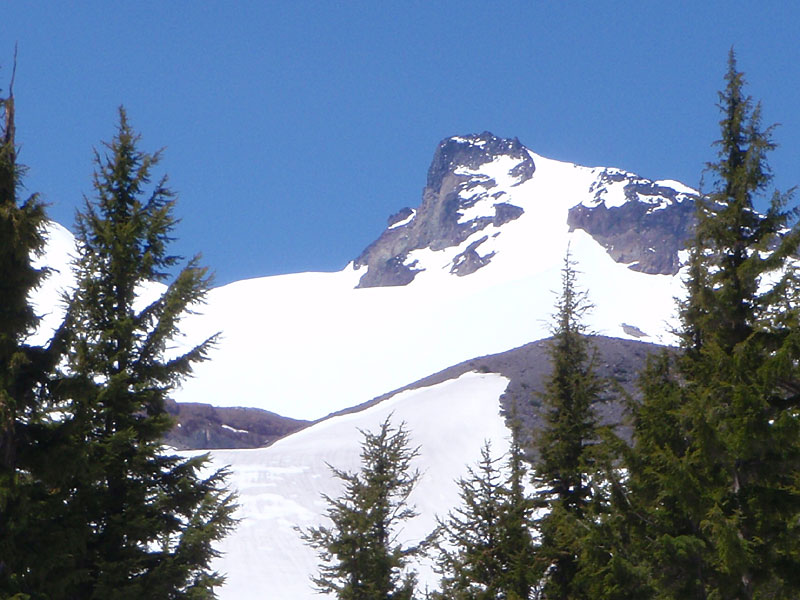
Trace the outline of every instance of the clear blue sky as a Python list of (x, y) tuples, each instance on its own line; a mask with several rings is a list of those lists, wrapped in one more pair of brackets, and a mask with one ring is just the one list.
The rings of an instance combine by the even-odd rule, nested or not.
[(43, 195), (54, 219), (70, 227), (83, 194), (91, 195), (92, 149), (114, 134), (118, 105), (124, 104), (134, 127), (142, 133), (144, 150), (166, 149), (162, 166), (179, 195), (176, 251), (187, 256), (201, 251), (220, 284), (242, 278), (298, 271), (341, 269), (383, 230), (387, 217), (402, 207), (417, 205), (434, 148), (444, 136), (485, 131), (516, 138), (541, 155), (593, 166), (618, 166), (651, 178), (674, 178), (696, 186), (705, 162), (713, 159), (719, 115), (715, 107), (729, 48), (734, 45), (751, 94), (763, 102), (765, 123), (780, 122), (774, 138), (781, 146), (771, 157), (776, 186), (785, 190), (800, 181), (800, 3), (789, 1), (619, 2), (469, 1), (166, 2), (141, 1), (9, 2), (0, 11), (0, 86), (6, 91), (15, 41), (20, 45), (15, 90), (21, 160), (30, 167), (25, 185)]

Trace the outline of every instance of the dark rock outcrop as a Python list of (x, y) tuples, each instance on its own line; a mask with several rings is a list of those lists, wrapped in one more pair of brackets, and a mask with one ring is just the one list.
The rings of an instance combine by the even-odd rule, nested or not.
[(266, 446), (280, 438), (306, 427), (310, 422), (287, 418), (268, 411), (252, 408), (241, 408), (215, 407), (207, 404), (195, 403), (178, 403), (174, 401), (167, 401), (167, 410), (176, 420), (176, 425), (164, 438), (163, 443), (179, 450), (235, 448), (253, 448)]
[[(621, 263), (630, 263), (630, 269), (650, 274), (676, 274), (681, 266), (678, 254), (691, 236), (694, 223), (694, 203), (690, 196), (624, 172), (605, 171), (590, 189), (597, 204), (593, 206), (579, 204), (570, 209), (568, 219), (570, 230), (583, 229), (602, 245), (614, 260)], [(607, 184), (617, 184), (627, 180), (624, 189), (625, 203), (619, 206), (607, 207), (603, 199)]]
[(478, 135), (454, 136), (443, 140), (436, 149), (427, 176), (427, 188), (438, 190), (442, 188), (445, 178), (461, 167), (471, 170), (477, 170), (483, 165), (493, 161), (496, 157), (504, 155), (519, 160), (520, 164), (511, 172), (512, 176), (519, 178), (519, 184), (531, 178), (535, 170), (535, 166), (527, 150), (517, 138), (509, 139), (499, 138), (488, 132), (484, 132)]
[(387, 226), (391, 228), (392, 227), (408, 219), (414, 214), (414, 210), (409, 207), (405, 207), (389, 217), (387, 221)]
[[(491, 178), (467, 173), (495, 160), (500, 156), (507, 156), (519, 162), (508, 172), (519, 184), (529, 179), (535, 171), (535, 166), (529, 153), (517, 139), (502, 139), (485, 132), (479, 135), (448, 138), (440, 143), (435, 152), (427, 177), (427, 184), (423, 191), (421, 205), (413, 212), (409, 207), (390, 217), (389, 228), (353, 262), (356, 269), (366, 267), (367, 271), (361, 278), (358, 287), (396, 286), (409, 284), (419, 271), (408, 260), (408, 254), (414, 250), (428, 248), (435, 251), (459, 245), (474, 233), (492, 225), (498, 226), (519, 217), (523, 212), (522, 208), (502, 201), (502, 193), (490, 197), (498, 201), (493, 204), (494, 214), (460, 222), (461, 211), (489, 198), (490, 191), (496, 184)], [(473, 270), (487, 264), (491, 257), (487, 254), (477, 261), (468, 249), (462, 262), (467, 262)], [(466, 273), (460, 268), (452, 271), (461, 275)]]
[(494, 255), (494, 251), (484, 256), (480, 256), (477, 251), (477, 248), (488, 239), (488, 235), (483, 237), (470, 244), (465, 251), (456, 256), (452, 264), (451, 272), (459, 276), (463, 276), (471, 274), (488, 263)]

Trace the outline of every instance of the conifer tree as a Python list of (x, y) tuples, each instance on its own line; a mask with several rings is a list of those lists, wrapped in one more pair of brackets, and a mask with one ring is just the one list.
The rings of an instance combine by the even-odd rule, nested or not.
[(468, 468), (468, 477), (459, 480), (461, 505), (450, 512), (447, 518), (439, 523), (439, 543), (438, 569), (442, 573), (441, 592), (434, 594), (434, 598), (458, 600), (528, 600), (541, 577), (535, 571), (535, 546), (530, 532), (532, 504), (524, 491), (524, 481), (528, 473), (524, 465), (518, 435), (514, 435), (508, 458), (506, 474), (500, 467), (498, 458), (492, 458), (488, 441), (481, 450), (481, 459), (476, 468)]
[[(57, 562), (59, 532), (63, 526), (52, 512), (62, 505), (51, 482), (47, 482), (45, 471), (54, 472), (61, 463), (58, 448), (44, 422), (47, 411), (47, 384), (60, 354), (60, 335), (54, 336), (47, 346), (39, 346), (29, 343), (30, 336), (37, 328), (39, 319), (30, 303), (30, 296), (46, 275), (46, 270), (34, 266), (34, 259), (44, 250), (45, 207), (35, 194), (21, 202), (19, 195), (24, 168), (18, 163), (15, 135), (15, 108), (12, 81), (7, 98), (0, 99), (2, 114), (0, 125), (0, 597), (7, 597), (22, 590), (34, 564), (43, 571)], [(42, 554), (42, 547), (53, 548), (53, 553)]]
[(651, 592), (656, 598), (796, 598), (800, 593), (800, 482), (796, 476), (800, 469), (800, 332), (798, 325), (798, 278), (790, 257), (796, 256), (800, 236), (795, 211), (786, 210), (788, 196), (775, 193), (765, 214), (756, 213), (754, 202), (766, 190), (771, 178), (765, 155), (774, 148), (770, 128), (761, 129), (760, 106), (743, 93), (744, 79), (731, 52), (719, 105), (722, 114), (718, 161), (708, 166), (714, 178), (713, 191), (697, 200), (697, 226), (690, 257), (686, 300), (680, 304), (682, 352), (675, 365), (657, 364), (643, 373), (644, 400), (634, 417), (634, 447), (628, 458), (627, 511), (635, 542), (631, 547), (655, 583)]
[(22, 203), (17, 196), (22, 186), (21, 179), (24, 169), (17, 163), (17, 149), (15, 141), (14, 98), (11, 91), (8, 97), (0, 99), (2, 118), (0, 125), (0, 510), (4, 499), (15, 479), (18, 427), (22, 416), (33, 410), (37, 402), (35, 397), (36, 381), (28, 377), (32, 349), (25, 340), (36, 328), (38, 319), (28, 297), (39, 285), (44, 273), (32, 265), (32, 258), (43, 251), (44, 206), (34, 194)]
[(582, 318), (591, 307), (585, 292), (578, 289), (575, 265), (567, 253), (562, 274), (562, 291), (557, 301), (553, 336), (549, 349), (552, 368), (542, 399), (544, 423), (536, 443), (539, 457), (534, 466), (534, 480), (540, 490), (535, 503), (547, 512), (537, 523), (542, 542), (537, 555), (546, 568), (545, 598), (561, 599), (585, 597), (578, 586), (579, 558), (587, 520), (591, 519), (593, 506), (598, 500), (593, 480), (597, 471), (592, 446), (600, 440), (594, 413), (594, 405), (601, 400), (604, 384), (595, 373), (593, 352)]
[(526, 600), (539, 597), (542, 572), (537, 567), (540, 563), (536, 560), (537, 544), (532, 537), (532, 513), (534, 506), (525, 489), (525, 480), (531, 477), (521, 440), (520, 425), (513, 410), (512, 419), (512, 436), (507, 465), (509, 474), (506, 482), (507, 494), (505, 509), (502, 516), (502, 535), (504, 554), (507, 558), (507, 571), (505, 579), (506, 599), (511, 600)]
[(174, 349), (180, 318), (204, 298), (209, 282), (206, 269), (198, 266), (197, 257), (180, 270), (163, 292), (154, 295), (153, 282), (164, 281), (180, 259), (166, 252), (176, 221), (173, 215), (174, 197), (163, 178), (151, 185), (151, 174), (161, 155), (144, 153), (138, 149), (139, 138), (132, 130), (122, 108), (117, 134), (102, 155), (95, 152), (94, 200), (87, 200), (77, 219), (78, 260), (76, 265), (77, 287), (69, 312), (74, 335), (67, 367), (59, 388), (73, 450), (67, 517), (83, 524), (73, 580), (62, 597), (99, 598), (212, 598), (223, 577), (210, 569), (210, 562), (217, 554), (212, 545), (232, 528), (233, 497), (225, 487), (226, 470), (200, 475), (208, 456), (184, 458), (167, 454), (159, 441), (173, 424), (164, 407), (169, 392), (205, 357), (213, 338), (181, 354)]
[(691, 518), (697, 499), (703, 494), (700, 473), (703, 468), (692, 454), (686, 433), (688, 425), (684, 414), (686, 399), (674, 353), (664, 352), (649, 356), (639, 380), (643, 401), (627, 400), (635, 446), (614, 435), (607, 445), (612, 448), (603, 470), (610, 489), (610, 504), (592, 528), (584, 553), (590, 597), (612, 600), (645, 600), (649, 598), (684, 598), (688, 600), (706, 598), (706, 592), (700, 584), (704, 543), (699, 537), (699, 524)]
[(411, 600), (415, 596), (416, 574), (408, 568), (410, 559), (423, 552), (426, 542), (412, 546), (405, 546), (395, 540), (398, 526), (418, 514), (408, 504), (408, 498), (420, 477), (419, 471), (412, 470), (411, 463), (418, 455), (418, 449), (409, 446), (410, 436), (403, 423), (395, 429), (387, 417), (376, 434), (362, 431), (361, 470), (353, 473), (330, 467), (332, 472), (344, 484), (344, 491), (338, 499), (323, 495), (329, 506), (327, 514), (332, 523), (330, 527), (321, 526), (300, 532), (302, 539), (318, 552), (321, 561), (318, 575), (311, 579), (321, 593), (333, 593), (341, 600)]
[(439, 544), (438, 568), (442, 575), (442, 598), (473, 599), (500, 598), (501, 582), (506, 565), (501, 554), (502, 537), (500, 521), (506, 497), (503, 476), (498, 464), (499, 459), (491, 456), (490, 444), (486, 443), (481, 449), (481, 458), (476, 468), (468, 467), (468, 476), (458, 481), (461, 504), (450, 512), (447, 519), (439, 522), (439, 532), (443, 539)]
[(761, 127), (761, 107), (744, 94), (744, 78), (731, 51), (719, 106), (723, 114), (717, 161), (707, 165), (715, 180), (712, 192), (699, 200), (695, 244), (696, 275), (689, 278), (689, 297), (682, 310), (685, 358), (680, 372), (687, 382), (687, 417), (693, 457), (703, 461), (704, 494), (698, 519), (708, 552), (705, 558), (707, 591), (725, 597), (796, 597), (800, 592), (800, 548), (797, 525), (800, 514), (800, 484), (796, 476), (800, 468), (800, 366), (800, 330), (798, 326), (798, 280), (795, 266), (786, 261), (797, 253), (800, 234), (796, 221), (797, 211), (785, 210), (790, 196), (775, 192), (765, 214), (756, 213), (754, 202), (765, 192), (772, 178), (766, 158), (775, 145), (771, 139), (772, 128)]

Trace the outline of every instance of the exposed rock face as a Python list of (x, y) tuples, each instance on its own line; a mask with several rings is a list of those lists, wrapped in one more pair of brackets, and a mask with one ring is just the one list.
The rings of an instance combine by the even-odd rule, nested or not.
[[(569, 211), (568, 224), (571, 229), (583, 229), (605, 248), (615, 262), (630, 263), (630, 269), (651, 274), (676, 274), (680, 268), (679, 251), (684, 248), (694, 225), (694, 203), (690, 195), (622, 171), (610, 169), (602, 172), (588, 192), (594, 193), (593, 200), (576, 205)], [(608, 207), (606, 196), (613, 191), (618, 196), (622, 193), (622, 201)]]
[(484, 256), (480, 256), (477, 251), (477, 248), (488, 239), (488, 236), (483, 236), (478, 240), (470, 244), (465, 251), (456, 256), (451, 267), (451, 272), (459, 276), (471, 274), (488, 263), (494, 255), (494, 251)]
[[(494, 256), (496, 244), (487, 242), (500, 226), (521, 216), (521, 201), (511, 189), (533, 177), (536, 169), (532, 155), (517, 139), (502, 139), (486, 132), (476, 135), (451, 137), (442, 141), (435, 151), (419, 207), (403, 209), (389, 218), (388, 229), (353, 262), (356, 269), (367, 268), (357, 287), (397, 286), (410, 284), (426, 265), (426, 257), (417, 251), (428, 249), (434, 251), (458, 247), (457, 254), (450, 256), (449, 273), (459, 276), (469, 275), (489, 264)], [(631, 269), (650, 274), (676, 274), (680, 267), (679, 251), (683, 249), (693, 227), (694, 207), (691, 190), (675, 182), (655, 182), (618, 169), (583, 169), (591, 173), (591, 183), (569, 211), (567, 223), (571, 230), (581, 229), (587, 232), (618, 262), (629, 264)]]
[(164, 438), (164, 443), (179, 450), (234, 448), (253, 448), (266, 446), (284, 436), (299, 430), (311, 423), (284, 417), (268, 411), (252, 408), (224, 408), (198, 403), (180, 403), (168, 401), (166, 410), (176, 418), (177, 424)]
[[(436, 250), (459, 245), (473, 234), (492, 224), (496, 226), (517, 218), (523, 213), (523, 209), (503, 201), (504, 192), (491, 193), (496, 184), (493, 179), (480, 173), (481, 168), (500, 159), (506, 160), (509, 167), (507, 174), (519, 184), (531, 178), (536, 168), (529, 152), (516, 138), (512, 140), (498, 138), (485, 131), (483, 134), (448, 138), (439, 144), (430, 167), (420, 206), (415, 210), (406, 208), (389, 218), (389, 228), (354, 261), (355, 268), (367, 267), (367, 272), (362, 276), (358, 287), (371, 287), (405, 285), (411, 282), (419, 271), (409, 253), (415, 250), (426, 248)], [(473, 272), (491, 261), (491, 254), (480, 256), (477, 251), (480, 241), (472, 244), (454, 260), (452, 272), (461, 275)], [(489, 199), (497, 201), (493, 203), (494, 215), (483, 215), (469, 219), (464, 218), (464, 211)]]
[(462, 136), (456, 136), (443, 140), (437, 148), (428, 171), (426, 188), (434, 190), (441, 190), (446, 178), (461, 167), (471, 171), (477, 171), (485, 164), (493, 161), (496, 157), (505, 155), (518, 160), (519, 164), (511, 174), (519, 179), (519, 184), (533, 176), (535, 166), (527, 150), (517, 138), (509, 139), (498, 138), (489, 132), (484, 132), (478, 135)]

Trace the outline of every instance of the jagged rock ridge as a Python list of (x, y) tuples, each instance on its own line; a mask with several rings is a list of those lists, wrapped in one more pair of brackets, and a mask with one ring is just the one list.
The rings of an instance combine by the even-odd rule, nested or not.
[(605, 248), (615, 261), (630, 264), (631, 269), (650, 274), (676, 274), (680, 268), (679, 251), (683, 249), (694, 225), (694, 202), (690, 190), (673, 182), (680, 190), (616, 169), (603, 169), (588, 191), (592, 195), (591, 199), (576, 205), (570, 209), (568, 219), (570, 229), (583, 229)]
[[(424, 249), (435, 251), (461, 246), (449, 263), (450, 273), (459, 276), (469, 275), (489, 264), (495, 255), (495, 250), (483, 250), (482, 245), (491, 237), (499, 234), (497, 228), (522, 216), (532, 199), (527, 191), (516, 188), (536, 176), (535, 156), (516, 139), (504, 139), (485, 132), (480, 134), (447, 138), (438, 145), (428, 172), (421, 204), (415, 209), (407, 207), (389, 217), (388, 228), (352, 263), (356, 269), (367, 267), (357, 287), (398, 286), (410, 284), (426, 266), (414, 257), (414, 251)], [(619, 169), (576, 167), (588, 182), (585, 192), (565, 199), (570, 207), (566, 224), (571, 230), (582, 229), (591, 235), (615, 261), (629, 265), (631, 269), (650, 274), (676, 274), (680, 266), (679, 253), (692, 228), (694, 207), (692, 190), (674, 181), (656, 182)], [(491, 224), (496, 230), (479, 237)]]
[[(368, 267), (358, 287), (396, 286), (409, 284), (421, 269), (407, 256), (411, 251), (423, 248), (436, 250), (459, 245), (476, 232), (492, 224), (497, 227), (520, 216), (523, 212), (522, 208), (504, 201), (507, 192), (495, 189), (498, 185), (494, 178), (482, 173), (490, 163), (503, 163), (501, 170), (518, 185), (534, 175), (535, 165), (529, 152), (516, 138), (511, 140), (498, 138), (488, 132), (477, 135), (451, 137), (441, 142), (435, 152), (427, 177), (427, 184), (422, 193), (422, 202), (416, 210), (405, 208), (391, 217), (384, 233), (354, 261), (354, 268)], [(457, 275), (466, 275), (486, 265), (491, 259), (491, 254), (481, 256), (477, 251), (483, 239), (473, 243), (453, 260), (451, 272)], [(472, 218), (466, 217), (465, 213), (477, 204), (488, 200), (494, 209), (492, 215), (481, 214)]]

